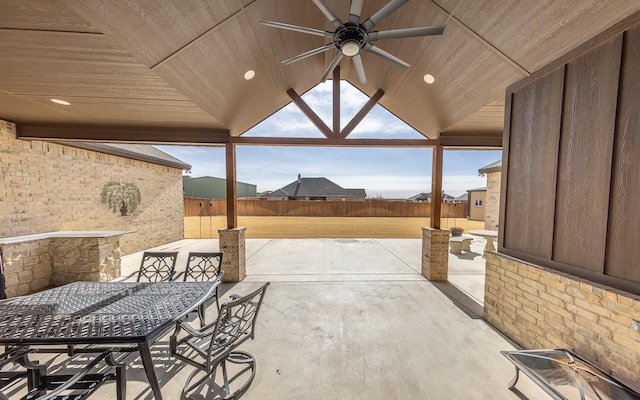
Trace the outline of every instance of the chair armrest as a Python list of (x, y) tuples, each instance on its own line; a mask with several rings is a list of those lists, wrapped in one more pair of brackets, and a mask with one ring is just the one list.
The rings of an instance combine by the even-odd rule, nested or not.
[(209, 336), (214, 333), (215, 327), (215, 323), (211, 324), (199, 329), (194, 328), (189, 324), (183, 321), (178, 321), (179, 328), (186, 330), (187, 334), (191, 336), (200, 338), (204, 337)]
[(0, 367), (4, 366), (4, 365), (12, 362), (16, 362), (17, 360), (22, 358), (30, 353), (34, 352), (35, 350), (30, 348), (27, 346), (22, 346), (20, 347), (12, 348), (8, 350), (0, 355)]

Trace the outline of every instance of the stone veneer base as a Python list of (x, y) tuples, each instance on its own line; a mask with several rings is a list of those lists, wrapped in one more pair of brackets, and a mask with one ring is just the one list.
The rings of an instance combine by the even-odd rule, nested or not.
[(516, 259), (497, 252), (487, 252), (486, 261), (484, 319), (526, 349), (564, 348), (573, 351), (640, 393), (640, 332), (632, 329), (633, 320), (640, 321), (640, 297)]

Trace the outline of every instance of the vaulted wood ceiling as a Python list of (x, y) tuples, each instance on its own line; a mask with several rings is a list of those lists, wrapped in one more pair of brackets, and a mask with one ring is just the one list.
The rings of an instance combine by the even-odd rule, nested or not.
[[(265, 27), (257, 22), (261, 18), (334, 31), (330, 23), (310, 0), (142, 0), (116, 1), (92, 0), (0, 0), (0, 118), (18, 123), (47, 124), (95, 125), (139, 129), (159, 127), (179, 131), (200, 128), (227, 129), (236, 137), (292, 101), (286, 93), (290, 88), (302, 94), (317, 84), (335, 52), (316, 55), (287, 66), (280, 61), (326, 43), (323, 37)], [(342, 77), (371, 97), (379, 88), (386, 92), (379, 103), (430, 139), (443, 135), (467, 134), (472, 138), (503, 131), (504, 89), (640, 9), (640, 0), (477, 0), (412, 0), (377, 26), (378, 30), (433, 25), (447, 25), (443, 36), (378, 41), (378, 46), (412, 65), (406, 72), (366, 53), (362, 55), (368, 83), (361, 85), (346, 56), (341, 63)], [(326, 0), (330, 7), (344, 21), (348, 16), (348, 0)], [(383, 6), (388, 0), (364, 0), (363, 17), (368, 17)], [(61, 98), (73, 103), (67, 107), (51, 103), (50, 98)], [(427, 85), (422, 78), (427, 72), (437, 77), (434, 85)], [(249, 69), (256, 71), (256, 78), (247, 82), (242, 76)]]

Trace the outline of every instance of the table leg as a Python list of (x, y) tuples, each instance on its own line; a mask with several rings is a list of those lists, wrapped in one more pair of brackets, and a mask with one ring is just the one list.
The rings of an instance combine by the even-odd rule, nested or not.
[(519, 374), (519, 369), (516, 365), (515, 371), (515, 375), (509, 383), (508, 385), (508, 389), (513, 389), (516, 384), (518, 380)]
[(139, 352), (145, 372), (147, 376), (151, 389), (156, 400), (162, 400), (162, 395), (155, 371), (152, 358), (151, 357), (150, 348), (148, 342), (138, 343)]

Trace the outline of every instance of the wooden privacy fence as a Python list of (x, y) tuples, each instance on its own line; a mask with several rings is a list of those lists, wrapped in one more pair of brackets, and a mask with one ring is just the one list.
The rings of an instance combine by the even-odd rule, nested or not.
[[(238, 216), (287, 216), (312, 217), (430, 217), (430, 203), (424, 202), (413, 202), (382, 200), (342, 201), (293, 200), (271, 200), (247, 198), (237, 200)], [(207, 216), (226, 215), (226, 200), (207, 199), (184, 197), (184, 217), (195, 216)], [(467, 203), (442, 203), (442, 218), (466, 218)]]

